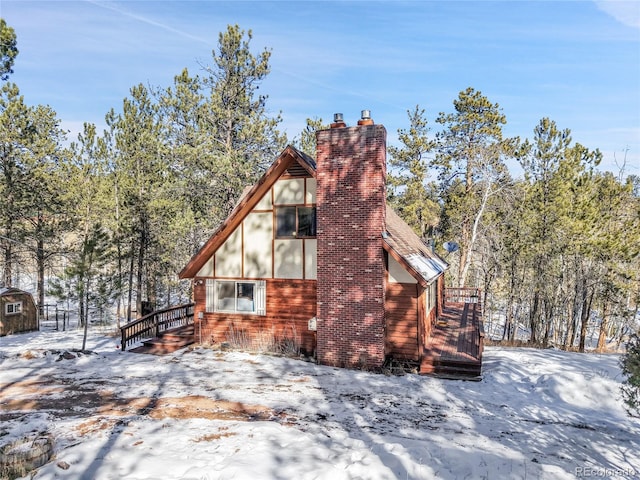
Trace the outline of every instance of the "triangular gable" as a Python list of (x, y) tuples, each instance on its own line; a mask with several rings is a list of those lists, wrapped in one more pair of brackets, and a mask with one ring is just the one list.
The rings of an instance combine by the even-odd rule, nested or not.
[(179, 279), (194, 278), (203, 266), (234, 231), (279, 178), (286, 173), (289, 168), (293, 166), (306, 170), (311, 176), (315, 178), (315, 160), (291, 146), (287, 146), (276, 160), (267, 170), (257, 183), (247, 191), (227, 218), (198, 252), (194, 255), (186, 266), (179, 274)]
[(386, 211), (386, 224), (387, 230), (383, 236), (383, 245), (386, 251), (408, 271), (420, 285), (426, 286), (444, 273), (449, 266), (444, 260), (424, 244), (411, 228), (397, 214), (391, 207), (387, 206)]

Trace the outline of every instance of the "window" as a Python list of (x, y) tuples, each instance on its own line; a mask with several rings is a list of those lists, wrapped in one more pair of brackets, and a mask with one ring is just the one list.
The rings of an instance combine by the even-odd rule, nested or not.
[(434, 308), (437, 307), (437, 302), (438, 284), (438, 280), (437, 280), (431, 284), (429, 288), (430, 302), (430, 308)]
[(206, 286), (206, 312), (235, 313), (265, 315), (266, 291), (266, 285), (265, 281), (252, 281), (214, 280), (208, 279)]
[(9, 303), (5, 304), (5, 314), (8, 315), (14, 314), (18, 314), (22, 312), (22, 302), (15, 302), (13, 303)]
[(307, 238), (316, 236), (316, 207), (294, 206), (288, 206), (286, 207), (278, 207), (276, 210), (276, 238)]

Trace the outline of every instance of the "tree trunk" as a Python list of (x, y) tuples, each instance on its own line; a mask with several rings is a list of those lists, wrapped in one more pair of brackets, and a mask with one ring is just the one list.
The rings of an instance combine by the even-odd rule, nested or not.
[(3, 282), (4, 286), (8, 288), (12, 287), (12, 278), (13, 274), (12, 269), (12, 257), (13, 255), (11, 242), (5, 242), (4, 251), (5, 255), (4, 255), (3, 278)]
[(37, 287), (38, 309), (38, 315), (42, 318), (44, 314), (45, 292), (45, 262), (44, 241), (39, 238), (37, 242), (37, 249), (36, 253), (37, 265)]
[(137, 317), (140, 318), (143, 314), (142, 301), (142, 297), (144, 274), (144, 262), (146, 251), (146, 225), (143, 225), (140, 233), (140, 242), (137, 261), (136, 290), (136, 303)]
[(609, 304), (606, 300), (603, 306), (602, 320), (600, 325), (597, 346), (597, 352), (602, 353), (606, 346), (606, 342), (607, 332), (609, 324), (609, 315), (610, 317), (609, 308)]
[(580, 331), (579, 352), (585, 352), (586, 337), (589, 319), (591, 311), (591, 307), (593, 299), (595, 293), (594, 289), (589, 295), (585, 286), (583, 293), (583, 302), (581, 314), (581, 327)]
[(539, 321), (539, 307), (540, 299), (539, 292), (536, 290), (533, 297), (532, 306), (530, 314), (530, 336), (529, 343), (535, 345), (537, 341), (536, 331), (538, 327)]
[(135, 243), (133, 239), (132, 242), (130, 256), (129, 268), (128, 277), (128, 293), (127, 316), (127, 323), (131, 322), (132, 318), (132, 305), (133, 285), (134, 263), (134, 259)]

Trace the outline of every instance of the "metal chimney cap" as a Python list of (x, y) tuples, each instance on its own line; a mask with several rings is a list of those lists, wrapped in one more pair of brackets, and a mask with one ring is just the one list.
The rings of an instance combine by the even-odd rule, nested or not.
[(361, 119), (363, 120), (367, 120), (371, 119), (371, 115), (370, 110), (362, 110), (361, 113)]
[(334, 113), (334, 123), (343, 122), (343, 114), (341, 113)]

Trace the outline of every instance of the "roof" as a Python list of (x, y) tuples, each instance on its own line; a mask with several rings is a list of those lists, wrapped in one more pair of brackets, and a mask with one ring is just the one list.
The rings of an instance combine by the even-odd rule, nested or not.
[[(314, 178), (316, 174), (316, 163), (311, 157), (289, 145), (254, 186), (245, 190), (235, 208), (202, 248), (195, 254), (185, 268), (180, 272), (179, 278), (194, 278), (208, 260), (238, 226), (274, 183), (290, 168), (302, 168)], [(386, 210), (386, 231), (383, 237), (383, 247), (423, 286), (430, 284), (448, 268), (448, 264), (420, 239), (416, 233), (397, 214), (392, 208), (387, 205)]]
[(419, 238), (411, 228), (388, 204), (386, 210), (386, 233), (383, 237), (385, 249), (398, 261), (422, 284), (430, 284), (448, 268), (448, 264)]
[(0, 296), (2, 296), (12, 294), (24, 294), (32, 296), (30, 295), (32, 294), (28, 292), (17, 288), (11, 287), (4, 287), (0, 288)]

